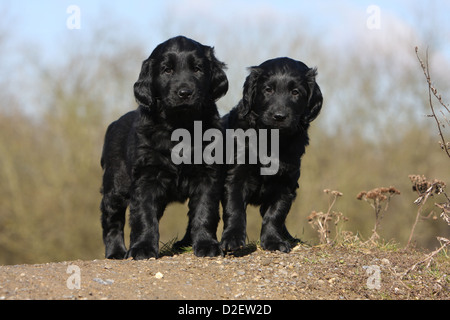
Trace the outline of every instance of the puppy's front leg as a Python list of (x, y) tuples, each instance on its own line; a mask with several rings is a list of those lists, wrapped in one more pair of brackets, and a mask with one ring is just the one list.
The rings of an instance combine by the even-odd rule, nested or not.
[(291, 207), (294, 196), (288, 190), (280, 190), (277, 194), (261, 206), (260, 211), (263, 218), (261, 233), (261, 247), (266, 250), (286, 252), (290, 252), (291, 248), (289, 241), (286, 241), (285, 236), (287, 232), (285, 225), (285, 221)]
[(243, 184), (228, 183), (225, 187), (223, 198), (223, 211), (224, 229), (221, 241), (221, 246), (224, 251), (234, 251), (244, 247), (246, 238), (246, 205), (244, 199)]
[(161, 184), (154, 180), (150, 180), (145, 182), (145, 178), (141, 178), (135, 185), (131, 194), (130, 205), (130, 225), (131, 229), (130, 238), (130, 248), (127, 254), (127, 258), (132, 257), (137, 260), (147, 259), (153, 257), (157, 258), (159, 255), (159, 221), (162, 216), (167, 204), (165, 193), (161, 186)]
[(213, 179), (205, 178), (198, 186), (193, 194), (190, 195), (189, 206), (189, 213), (190, 227), (193, 249), (195, 255), (200, 257), (211, 256), (219, 256), (222, 252), (216, 235), (218, 224), (220, 218), (219, 213), (219, 205), (221, 188)]

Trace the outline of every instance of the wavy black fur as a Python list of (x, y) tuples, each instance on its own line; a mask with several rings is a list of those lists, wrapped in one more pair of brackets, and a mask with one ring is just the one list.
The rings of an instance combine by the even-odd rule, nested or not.
[[(173, 201), (183, 202), (189, 199), (189, 226), (183, 243), (192, 243), (195, 256), (214, 256), (222, 253), (216, 237), (216, 232), (219, 219), (219, 203), (222, 191), (221, 170), (220, 165), (190, 165), (186, 164), (176, 165), (171, 161), (171, 151), (176, 142), (171, 141), (171, 133), (178, 128), (185, 128), (192, 133), (194, 121), (202, 121), (203, 132), (211, 127), (221, 129), (220, 119), (215, 102), (228, 91), (228, 81), (224, 71), (225, 65), (216, 59), (213, 48), (201, 44), (180, 35), (157, 46), (148, 59), (143, 62), (138, 80), (134, 86), (134, 93), (139, 106), (137, 110), (127, 113), (109, 126), (106, 133), (101, 163), (104, 170), (102, 190), (103, 197), (101, 203), (103, 236), (106, 259), (121, 259), (129, 257), (136, 259), (145, 259), (159, 256), (159, 222), (167, 205)], [(125, 211), (129, 205), (130, 211), (130, 249), (126, 249), (124, 242)]]
[(300, 175), (301, 159), (309, 142), (308, 129), (311, 123), (318, 115), (322, 107), (323, 98), (320, 89), (315, 80), (317, 73), (316, 69), (307, 67), (304, 63), (288, 58), (276, 58), (265, 62), (259, 66), (250, 68), (250, 73), (245, 82), (242, 101), (222, 119), (227, 129), (279, 129), (279, 171), (273, 175), (261, 175), (260, 171), (261, 165), (241, 164), (228, 164), (227, 168), (222, 205), (224, 210), (223, 216), (224, 228), (221, 243), (223, 251), (233, 251), (244, 246), (246, 238), (246, 209), (248, 205), (258, 205), (262, 216), (261, 245), (263, 249), (289, 252), (291, 248), (290, 242), (294, 240), (287, 230), (285, 220), (295, 197)]

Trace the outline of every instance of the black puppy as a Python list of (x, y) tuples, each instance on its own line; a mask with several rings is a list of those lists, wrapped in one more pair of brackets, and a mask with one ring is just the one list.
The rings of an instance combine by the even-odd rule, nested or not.
[(264, 165), (240, 164), (228, 164), (222, 202), (224, 211), (223, 215), (224, 229), (220, 245), (224, 251), (233, 251), (245, 245), (246, 233), (246, 205), (260, 205), (260, 212), (262, 216), (261, 245), (263, 249), (289, 252), (291, 248), (289, 240), (294, 240), (285, 227), (285, 220), (295, 197), (300, 175), (301, 158), (309, 142), (308, 131), (310, 124), (318, 115), (321, 109), (323, 100), (320, 89), (315, 80), (317, 74), (316, 69), (310, 69), (304, 63), (288, 58), (278, 58), (264, 62), (259, 67), (252, 67), (244, 85), (243, 98), (239, 103), (224, 119), (226, 127), (230, 129), (279, 129), (279, 157), (278, 172), (270, 175), (261, 175), (260, 168)]
[[(221, 129), (220, 119), (215, 102), (228, 91), (228, 80), (223, 70), (226, 66), (215, 58), (213, 49), (180, 35), (157, 46), (148, 59), (143, 62), (138, 81), (134, 85), (134, 93), (139, 106), (137, 110), (127, 113), (108, 127), (106, 134), (101, 163), (104, 170), (102, 190), (103, 197), (101, 203), (103, 235), (106, 258), (121, 259), (129, 256), (139, 260), (159, 256), (159, 221), (167, 205), (175, 201), (183, 202), (189, 198), (189, 235), (192, 239), (194, 253), (198, 256), (214, 256), (222, 253), (216, 237), (216, 232), (219, 219), (219, 205), (222, 187), (220, 177), (221, 171), (218, 165), (197, 164), (193, 165), (182, 164), (176, 165), (172, 162), (171, 153), (172, 149), (177, 142), (170, 139), (174, 129), (184, 128), (192, 134), (195, 121), (201, 121), (203, 130), (211, 128)], [(125, 220), (125, 210), (130, 206), (130, 222), (131, 230), (129, 251), (125, 248), (123, 231)]]

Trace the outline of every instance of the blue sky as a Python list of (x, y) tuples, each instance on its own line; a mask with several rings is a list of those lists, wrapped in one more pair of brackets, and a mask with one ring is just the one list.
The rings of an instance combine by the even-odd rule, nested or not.
[[(442, 32), (448, 41), (450, 34), (450, 20), (445, 16), (450, 10), (450, 2), (445, 0), (427, 1), (396, 0), (392, 1), (378, 0), (361, 1), (343, 0), (325, 0), (311, 1), (289, 0), (268, 1), (256, 0), (188, 0), (168, 1), (154, 0), (150, 1), (136, 0), (97, 0), (93, 1), (81, 0), (2, 0), (0, 7), (0, 13), (6, 20), (1, 23), (12, 29), (14, 38), (22, 42), (28, 42), (45, 47), (50, 52), (57, 50), (58, 43), (67, 33), (66, 22), (70, 15), (66, 11), (70, 4), (80, 7), (81, 17), (81, 29), (79, 33), (87, 33), (98, 25), (112, 23), (112, 28), (132, 30), (130, 36), (144, 36), (143, 31), (158, 33), (158, 30), (152, 30), (151, 26), (157, 25), (165, 19), (170, 24), (171, 14), (173, 10), (178, 18), (184, 16), (195, 21), (199, 13), (213, 16), (222, 23), (228, 23), (232, 30), (235, 23), (234, 19), (250, 19), (259, 13), (263, 18), (265, 10), (277, 15), (291, 15), (295, 16), (298, 12), (300, 17), (308, 17), (309, 27), (321, 30), (342, 29), (344, 33), (351, 33), (351, 22), (360, 19), (365, 20), (369, 15), (366, 11), (371, 4), (379, 7), (382, 19), (387, 16), (394, 17), (413, 27), (420, 28), (416, 20), (420, 16), (435, 20), (439, 25), (439, 29), (435, 32)], [(210, 27), (206, 24), (204, 28)]]
[[(379, 60), (381, 54), (396, 54), (400, 66), (393, 66), (399, 69), (403, 66), (418, 68), (412, 49), (419, 44), (424, 51), (428, 45), (439, 55), (434, 61), (439, 66), (436, 71), (446, 76), (450, 70), (450, 20), (448, 16), (450, 0), (362, 0), (318, 0), (314, 1), (288, 0), (146, 0), (1, 0), (0, 5), (0, 33), (6, 31), (13, 45), (7, 47), (11, 50), (2, 56), (3, 64), (10, 59), (23, 59), (17, 54), (18, 50), (37, 50), (45, 63), (52, 63), (64, 59), (65, 45), (73, 39), (87, 38), (99, 30), (105, 30), (126, 47), (130, 40), (141, 44), (147, 55), (159, 43), (174, 35), (183, 34), (206, 44), (215, 46), (219, 58), (224, 58), (231, 74), (239, 73), (239, 79), (233, 83), (228, 95), (221, 103), (228, 106), (235, 102), (240, 94), (243, 79), (248, 66), (258, 64), (268, 57), (263, 52), (266, 40), (279, 46), (276, 53), (289, 55), (289, 48), (283, 48), (283, 39), (309, 33), (315, 34), (318, 41), (330, 49), (326, 63), (332, 64), (336, 53), (352, 50)], [(67, 29), (67, 21), (72, 15), (66, 11), (73, 4), (80, 10), (80, 29), (71, 30)], [(366, 23), (372, 14), (367, 9), (374, 5), (379, 9), (380, 23), (379, 30), (369, 30)], [(235, 48), (229, 46), (235, 42), (240, 44), (257, 38), (254, 45), (240, 51), (234, 62), (227, 53)], [(314, 53), (300, 51), (302, 57), (314, 59)], [(195, 34), (202, 34), (205, 38), (197, 39)], [(137, 58), (136, 67), (141, 63)], [(269, 33), (279, 29), (279, 33)]]

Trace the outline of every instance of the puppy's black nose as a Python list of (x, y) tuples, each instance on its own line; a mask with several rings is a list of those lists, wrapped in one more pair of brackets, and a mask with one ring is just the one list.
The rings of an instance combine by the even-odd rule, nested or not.
[(279, 121), (283, 121), (287, 118), (286, 114), (278, 113), (277, 113), (273, 115), (274, 120)]
[(183, 88), (178, 91), (178, 96), (183, 99), (187, 99), (191, 97), (193, 93), (193, 90), (187, 88)]

